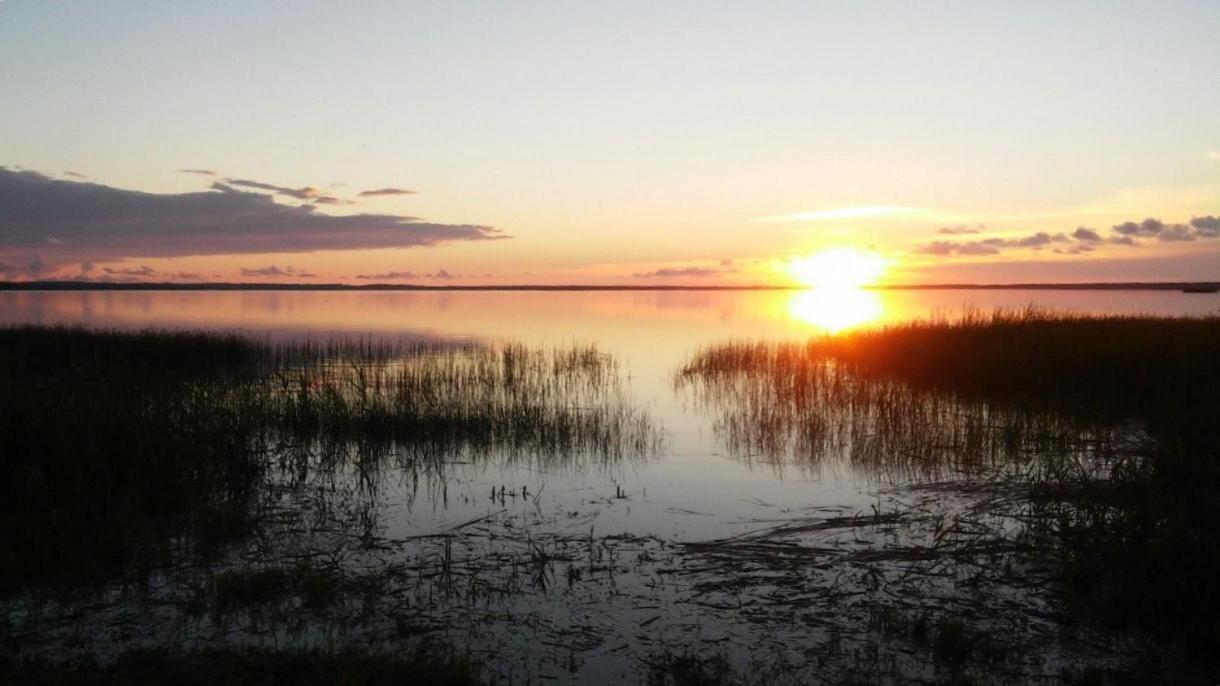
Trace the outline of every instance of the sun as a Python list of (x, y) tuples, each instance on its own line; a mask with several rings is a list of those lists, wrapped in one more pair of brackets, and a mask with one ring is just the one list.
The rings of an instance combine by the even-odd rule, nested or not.
[(876, 253), (848, 247), (826, 249), (804, 257), (791, 260), (788, 265), (788, 272), (804, 286), (822, 289), (853, 289), (872, 284), (883, 274), (886, 267), (886, 260)]

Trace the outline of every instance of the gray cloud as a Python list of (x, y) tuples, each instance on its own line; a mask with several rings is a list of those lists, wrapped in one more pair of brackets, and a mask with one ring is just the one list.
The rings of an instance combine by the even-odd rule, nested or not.
[(366, 280), (377, 280), (381, 281), (390, 280), (417, 279), (450, 280), (461, 277), (461, 275), (452, 273), (447, 270), (442, 268), (430, 273), (419, 273), (408, 271), (392, 271), (376, 274), (362, 274), (356, 275), (355, 279)]
[(410, 271), (390, 271), (388, 272), (373, 274), (359, 274), (355, 276), (356, 279), (365, 280), (392, 280), (413, 279), (420, 278), (420, 275)]
[(359, 197), (368, 197), (393, 196), (415, 194), (415, 191), (390, 187), (376, 189), (366, 190), (359, 193)]
[(323, 250), (432, 246), (452, 241), (478, 241), (508, 238), (494, 228), (480, 225), (428, 223), (413, 217), (386, 214), (328, 215), (307, 206), (278, 205), (271, 196), (241, 191), (226, 184), (216, 184), (214, 191), (173, 194), (154, 194), (114, 188), (98, 184), (54, 179), (36, 172), (0, 170), (0, 257), (10, 268), (4, 273), (32, 275), (43, 268), (42, 259), (58, 264), (140, 257), (272, 253), (299, 253)]
[(939, 255), (961, 255), (974, 256), (998, 254), (1002, 249), (1019, 248), (1031, 248), (1037, 250), (1053, 243), (1070, 243), (1071, 239), (1062, 233), (1052, 235), (1045, 232), (1038, 232), (1031, 235), (1015, 239), (991, 238), (974, 241), (936, 241), (917, 247), (916, 251), (922, 254)]
[(1122, 235), (1137, 237), (1151, 237), (1156, 235), (1164, 228), (1164, 224), (1159, 220), (1151, 218), (1147, 218), (1138, 223), (1130, 221), (1112, 227), (1113, 231)]
[(1172, 242), (1192, 241), (1196, 239), (1196, 235), (1187, 225), (1181, 224), (1166, 225), (1157, 235), (1159, 241)]
[[(1189, 224), (1166, 224), (1159, 219), (1147, 218), (1139, 222), (1130, 221), (1115, 225), (1111, 229), (1112, 235), (1104, 236), (1096, 230), (1082, 226), (1077, 228), (1069, 235), (1062, 233), (1051, 234), (1043, 231), (1019, 238), (989, 238), (971, 241), (956, 241), (938, 240), (917, 246), (914, 252), (930, 255), (964, 255), (968, 256), (993, 255), (1009, 249), (1027, 249), (1040, 250), (1048, 246), (1064, 245), (1053, 249), (1054, 253), (1075, 255), (1091, 252), (1099, 245), (1105, 244), (1135, 247), (1141, 243), (1136, 239), (1154, 237), (1163, 242), (1193, 241), (1200, 238), (1215, 238), (1220, 236), (1220, 219), (1213, 216), (1194, 217)], [(944, 228), (937, 233), (946, 233)]]
[(1082, 226), (1077, 226), (1075, 231), (1071, 233), (1071, 237), (1083, 243), (1098, 243), (1102, 242), (1102, 235), (1091, 228), (1087, 228)]
[(84, 174), (74, 171), (63, 171), (63, 175), (79, 179), (87, 179), (88, 177)]
[(310, 200), (320, 195), (318, 189), (308, 186), (300, 188), (290, 188), (252, 180), (227, 178), (223, 180), (229, 186), (251, 188), (270, 191), (276, 194), (288, 196), (301, 200)]
[(941, 240), (929, 243), (917, 247), (915, 251), (921, 254), (944, 256), (957, 254), (973, 256), (998, 254), (1000, 250), (999, 246), (995, 245), (988, 241), (972, 241), (968, 242), (946, 241)]
[(1084, 227), (1079, 227), (1073, 232), (1072, 237), (1078, 241), (1086, 243), (1093, 243), (1100, 242), (1103, 240), (1099, 233), (1094, 230)]
[(315, 277), (316, 274), (301, 270), (288, 266), (282, 268), (275, 265), (271, 265), (261, 268), (241, 268), (240, 272), (243, 277), (293, 277), (308, 278)]
[(156, 271), (150, 267), (142, 265), (138, 268), (114, 268), (104, 267), (102, 271), (107, 275), (116, 276), (124, 276), (146, 278), (155, 275)]
[(734, 269), (724, 269), (696, 267), (689, 267), (687, 268), (663, 268), (648, 272), (638, 272), (633, 274), (634, 277), (643, 278), (660, 277), (664, 278), (681, 277), (708, 277), (735, 271)]
[(216, 171), (208, 169), (195, 169), (185, 168), (177, 170), (181, 173), (184, 173), (207, 176), (217, 176), (218, 174)]
[(967, 226), (963, 225), (942, 227), (936, 233), (946, 235), (964, 235), (981, 233), (984, 227), (981, 224), (976, 226)]
[(1190, 220), (1190, 224), (1195, 230), (1197, 234), (1200, 238), (1214, 238), (1220, 235), (1220, 218), (1213, 216), (1205, 216), (1203, 217), (1195, 217)]

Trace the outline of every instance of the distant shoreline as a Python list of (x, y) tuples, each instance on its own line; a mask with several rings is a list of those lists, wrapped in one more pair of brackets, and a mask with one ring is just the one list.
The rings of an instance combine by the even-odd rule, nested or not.
[[(28, 282), (0, 282), (0, 291), (502, 291), (572, 292), (627, 291), (776, 291), (805, 290), (799, 286), (770, 285), (726, 286), (670, 285), (526, 285), (522, 284), (468, 285), (370, 284), (366, 285), (285, 283), (281, 284), (247, 283), (167, 283), (151, 282), (107, 283), (76, 281), (32, 281)], [(1031, 283), (979, 284), (964, 283), (889, 285), (865, 286), (869, 290), (1082, 290), (1203, 291), (1220, 289), (1220, 281), (1206, 282)]]

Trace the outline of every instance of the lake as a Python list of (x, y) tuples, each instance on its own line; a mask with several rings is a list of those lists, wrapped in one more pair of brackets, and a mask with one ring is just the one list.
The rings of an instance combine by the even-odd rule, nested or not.
[[(357, 469), (329, 475), (329, 481), (281, 479), (278, 503), (297, 522), (278, 531), (279, 543), (253, 545), (233, 554), (231, 566), (339, 550), (342, 568), (355, 575), (399, 569), (379, 598), (301, 623), (190, 617), (173, 608), (187, 581), (166, 569), (152, 591), (162, 602), (132, 604), (121, 589), (88, 604), (11, 606), (9, 623), (37, 652), (101, 654), (126, 646), (173, 644), (331, 645), (348, 640), (377, 645), (425, 634), (470, 650), (506, 682), (552, 679), (588, 683), (635, 678), (657, 652), (719, 651), (736, 670), (779, 665), (797, 675), (824, 668), (848, 674), (853, 660), (886, 660), (903, 674), (932, 676), (931, 667), (869, 639), (886, 620), (853, 599), (890, 577), (889, 593), (919, 595), (1017, 632), (1040, 652), (1024, 668), (1036, 676), (1079, 662), (1119, 663), (1130, 648), (1126, 638), (1057, 632), (1047, 590), (1012, 579), (994, 581), (983, 596), (962, 597), (969, 569), (919, 569), (900, 555), (876, 557), (877, 550), (904, 550), (926, 538), (940, 540), (946, 516), (1001, 535), (1016, 521), (1009, 511), (988, 509), (961, 484), (993, 477), (955, 464), (921, 472), (854, 459), (845, 449), (816, 460), (794, 459), (794, 448), (741, 439), (740, 416), (714, 393), (679, 382), (678, 371), (708, 347), (736, 341), (790, 341), (921, 318), (1033, 306), (1065, 312), (1198, 315), (1220, 313), (1220, 296), (1167, 291), (852, 291), (363, 292), (299, 291), (0, 292), (0, 322), (133, 330), (149, 328), (236, 332), (271, 341), (366, 339), (445, 346), (522, 344), (543, 350), (588, 343), (615, 360), (624, 402), (650, 418), (658, 437), (642, 454), (612, 460), (455, 457), (427, 474), (390, 466), (370, 487)], [(766, 548), (700, 548), (714, 542), (761, 541), (779, 529), (794, 536), (799, 522), (801, 541), (842, 560), (759, 565), (788, 549), (768, 537)], [(305, 527), (299, 522), (346, 507), (364, 517), (362, 539), (333, 526)], [(841, 594), (813, 599), (813, 588), (844, 588)], [(914, 509), (937, 512), (927, 519), (900, 519)], [(1038, 560), (1017, 559), (1035, 579)], [(444, 559), (444, 573), (425, 573), (435, 561)], [(814, 660), (802, 640), (823, 647)], [(455, 583), (450, 564), (465, 569)]]

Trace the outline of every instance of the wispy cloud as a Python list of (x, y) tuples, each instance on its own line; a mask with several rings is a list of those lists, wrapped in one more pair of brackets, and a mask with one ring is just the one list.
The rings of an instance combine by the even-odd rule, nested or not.
[(185, 168), (177, 170), (181, 173), (185, 173), (206, 176), (213, 177), (219, 175), (216, 171), (208, 169), (195, 169)]
[(298, 188), (285, 187), (253, 180), (243, 179), (225, 178), (224, 183), (229, 186), (250, 188), (270, 191), (277, 194), (295, 198), (301, 200), (309, 200), (317, 197), (320, 193), (319, 189), (309, 186)]
[(451, 280), (459, 277), (460, 275), (452, 273), (447, 270), (442, 268), (430, 273), (418, 273), (410, 271), (392, 271), (375, 274), (360, 274), (356, 275), (355, 279), (366, 280), (386, 281), (401, 280), (430, 279), (437, 280)]
[(311, 278), (316, 276), (316, 274), (298, 269), (288, 266), (282, 268), (275, 265), (258, 268), (240, 268), (240, 274), (244, 277), (288, 277)]
[(411, 190), (389, 187), (363, 191), (358, 194), (361, 197), (397, 196), (415, 194), (415, 191)]
[(432, 246), (453, 241), (482, 241), (508, 238), (496, 229), (485, 225), (430, 223), (408, 216), (385, 214), (327, 215), (310, 206), (279, 205), (271, 196), (247, 192), (222, 184), (216, 191), (158, 195), (96, 184), (56, 179), (31, 171), (0, 170), (0, 260), (10, 267), (6, 274), (37, 275), (49, 264), (110, 261), (124, 258), (267, 253), (300, 253), (325, 250)]
[(114, 268), (106, 267), (102, 270), (105, 274), (115, 276), (125, 276), (143, 278), (148, 278), (157, 274), (156, 270), (146, 265), (143, 265), (137, 268)]
[(314, 204), (329, 205), (350, 205), (354, 204), (352, 201), (328, 195), (320, 195), (312, 199)]
[(974, 226), (959, 225), (955, 226), (948, 226), (940, 228), (936, 233), (943, 235), (963, 235), (978, 234), (982, 232), (985, 227), (981, 224)]
[(359, 274), (354, 278), (362, 280), (379, 280), (383, 281), (413, 279), (421, 278), (421, 275), (411, 271), (391, 271), (375, 274)]
[(637, 278), (679, 278), (683, 277), (694, 278), (704, 278), (737, 272), (731, 260), (722, 260), (719, 267), (667, 267), (645, 272), (637, 272), (632, 275)]
[(63, 172), (64, 175), (70, 177), (78, 179), (86, 179), (88, 178), (85, 174), (74, 171), (68, 170)]

